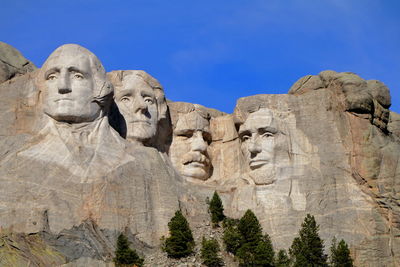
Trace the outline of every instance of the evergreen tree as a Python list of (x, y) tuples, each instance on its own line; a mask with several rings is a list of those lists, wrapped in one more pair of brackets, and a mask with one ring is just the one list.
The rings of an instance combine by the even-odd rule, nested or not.
[(262, 229), (260, 224), (257, 218), (254, 213), (250, 210), (247, 210), (246, 212), (240, 220), (238, 225), (238, 229), (243, 238), (244, 243), (250, 244), (255, 247), (261, 239), (262, 237)]
[(189, 255), (193, 252), (194, 245), (194, 241), (193, 237), (192, 232), (186, 219), (183, 215), (180, 210), (177, 211), (168, 224), (170, 235), (165, 241), (163, 249), (167, 252), (168, 256), (174, 258), (180, 258), (185, 257)]
[(247, 210), (243, 217), (240, 220), (237, 228), (241, 236), (242, 242), (241, 246), (237, 251), (236, 255), (239, 259), (240, 264), (243, 266), (273, 266), (274, 260), (274, 253), (271, 241), (268, 235), (262, 236), (262, 229), (260, 224), (256, 216), (251, 210)]
[(219, 256), (218, 254), (220, 250), (219, 244), (218, 244), (217, 240), (213, 239), (208, 240), (203, 237), (202, 243), (201, 254), (201, 259), (203, 260), (203, 264), (209, 267), (216, 267), (223, 266), (223, 261)]
[(235, 219), (227, 217), (225, 217), (222, 224), (224, 228), (226, 228), (230, 226), (237, 226), (239, 222), (239, 219)]
[(327, 257), (324, 253), (324, 247), (323, 242), (319, 236), (318, 231), (320, 227), (316, 224), (314, 216), (308, 214), (305, 218), (301, 228), (299, 232), (299, 236), (294, 239), (291, 247), (289, 250), (290, 257), (294, 267), (316, 266), (320, 266), (324, 267), (327, 266)]
[(336, 243), (336, 239), (335, 237), (332, 241), (332, 245), (330, 249), (331, 250), (330, 263), (332, 267), (352, 267), (353, 265), (353, 261), (350, 256), (350, 251), (347, 244), (346, 243), (343, 239), (339, 242), (339, 244)]
[(267, 234), (263, 236), (262, 233), (262, 228), (256, 216), (251, 210), (247, 210), (241, 219), (237, 222), (229, 218), (224, 219), (224, 225), (225, 229), (223, 239), (226, 246), (226, 250), (234, 254), (238, 259), (241, 266), (274, 266), (274, 252), (271, 240)]
[(254, 260), (255, 266), (272, 267), (274, 266), (274, 252), (271, 240), (268, 234), (267, 234), (263, 236), (263, 237), (258, 243), (257, 247), (255, 249), (254, 253), (255, 255)]
[(286, 267), (290, 266), (290, 261), (288, 256), (285, 250), (284, 249), (280, 249), (278, 253), (275, 262), (275, 267)]
[(116, 266), (133, 266), (135, 265), (139, 267), (143, 266), (144, 259), (139, 257), (135, 250), (132, 250), (129, 246), (129, 242), (125, 236), (121, 233), (118, 237), (117, 242), (117, 248), (115, 253), (116, 255), (114, 259)]
[(219, 222), (224, 220), (225, 216), (223, 212), (224, 210), (222, 202), (219, 196), (215, 190), (212, 199), (209, 204), (209, 209), (211, 216), (211, 221), (215, 227)]
[(242, 244), (242, 238), (240, 233), (235, 225), (227, 225), (224, 231), (223, 238), (224, 243), (226, 247), (226, 251), (227, 251), (235, 255)]

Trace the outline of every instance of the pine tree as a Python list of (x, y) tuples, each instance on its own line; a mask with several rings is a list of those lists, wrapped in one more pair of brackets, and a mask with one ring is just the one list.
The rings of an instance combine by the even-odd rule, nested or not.
[(275, 267), (286, 267), (290, 266), (290, 261), (288, 256), (285, 250), (283, 249), (279, 250), (279, 251), (275, 260)]
[(299, 236), (294, 239), (291, 247), (289, 250), (290, 257), (294, 267), (315, 266), (320, 266), (324, 267), (327, 266), (327, 257), (324, 253), (324, 247), (323, 242), (319, 236), (318, 231), (319, 227), (316, 223), (314, 216), (308, 214), (305, 218), (301, 228), (299, 232)]
[(243, 238), (244, 243), (252, 244), (255, 248), (262, 237), (262, 229), (260, 224), (257, 218), (254, 213), (250, 210), (247, 210), (246, 212), (240, 220), (238, 225), (238, 229)]
[(251, 210), (247, 210), (241, 219), (237, 223), (235, 220), (228, 218), (225, 219), (223, 224), (225, 228), (223, 239), (226, 246), (226, 250), (234, 254), (238, 259), (241, 266), (274, 266), (274, 252), (271, 240), (267, 234), (263, 236), (262, 233), (262, 228), (256, 216)]
[(181, 211), (177, 211), (168, 224), (170, 235), (165, 241), (163, 249), (167, 252), (168, 256), (174, 258), (180, 258), (185, 257), (189, 255), (193, 252), (194, 245), (194, 241), (193, 237), (192, 232), (186, 219), (182, 214)]
[(143, 266), (144, 259), (138, 256), (138, 255), (134, 249), (129, 248), (129, 242), (125, 236), (121, 233), (118, 237), (117, 242), (116, 256), (114, 259), (116, 266), (131, 266), (135, 265), (139, 267)]
[(222, 202), (217, 192), (215, 191), (213, 195), (212, 199), (209, 204), (209, 210), (211, 214), (211, 221), (215, 227), (219, 222), (224, 220), (225, 216), (223, 212), (224, 210)]
[(258, 243), (257, 247), (256, 247), (254, 252), (255, 256), (254, 258), (254, 262), (256, 266), (271, 267), (275, 266), (274, 265), (274, 252), (271, 240), (268, 234), (267, 234), (263, 236), (263, 237)]
[(201, 259), (203, 260), (203, 264), (210, 267), (216, 267), (223, 266), (223, 261), (219, 256), (218, 254), (220, 250), (219, 244), (218, 244), (217, 240), (213, 239), (208, 240), (203, 237), (202, 243), (201, 254)]
[(332, 245), (330, 249), (331, 251), (330, 261), (330, 265), (333, 267), (352, 267), (353, 265), (353, 261), (351, 257), (350, 256), (350, 251), (347, 244), (346, 243), (342, 238), (338, 245), (335, 237), (332, 241)]
[(240, 233), (235, 225), (227, 225), (224, 231), (223, 238), (224, 243), (226, 247), (226, 251), (236, 255), (238, 249), (241, 247), (242, 243), (242, 237)]
[(251, 210), (247, 210), (243, 217), (240, 220), (238, 226), (238, 230), (241, 236), (242, 242), (241, 246), (237, 251), (236, 255), (239, 259), (240, 264), (243, 266), (273, 266), (274, 260), (274, 253), (271, 241), (268, 235), (262, 236), (262, 229), (260, 224), (256, 216)]

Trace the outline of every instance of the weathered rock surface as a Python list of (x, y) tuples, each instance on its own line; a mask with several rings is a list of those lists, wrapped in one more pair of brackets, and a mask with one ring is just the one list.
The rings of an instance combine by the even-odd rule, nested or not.
[(28, 72), (35, 71), (36, 67), (33, 63), (23, 57), (21, 53), (13, 47), (3, 42), (0, 42), (0, 83), (1, 83), (19, 75), (22, 75)]
[[(400, 115), (389, 111), (391, 102), (388, 88), (378, 81), (366, 81), (352, 73), (339, 73), (328, 71), (302, 78), (294, 84), (287, 95), (256, 95), (239, 99), (233, 114), (227, 114), (198, 105), (167, 101), (169, 110), (158, 130), (160, 138), (152, 148), (146, 141), (139, 145), (128, 141), (111, 127), (107, 116), (96, 118), (90, 126), (62, 125), (49, 119), (43, 112), (42, 91), (34, 81), (38, 74), (38, 70), (16, 77), (7, 74), (0, 86), (0, 205), (0, 265), (63, 266), (112, 266), (116, 239), (119, 233), (125, 233), (138, 251), (146, 256), (147, 266), (178, 265), (200, 266), (198, 255), (181, 261), (167, 260), (160, 250), (160, 237), (168, 235), (167, 223), (179, 207), (189, 220), (197, 242), (204, 235), (222, 235), (210, 228), (206, 200), (215, 190), (219, 192), (228, 216), (238, 218), (248, 209), (252, 209), (258, 217), (264, 229), (271, 237), (275, 247), (288, 249), (307, 212), (315, 215), (327, 248), (334, 236), (345, 239), (349, 245), (357, 266), (400, 266), (400, 158)], [(187, 133), (202, 132), (192, 149), (201, 153), (185, 163), (209, 162), (211, 169), (207, 176), (191, 179), (182, 174), (171, 158), (180, 159), (170, 151), (174, 135), (184, 140), (189, 137)], [(202, 113), (200, 117), (186, 116), (193, 111)], [(118, 128), (119, 120), (111, 119), (113, 127)], [(181, 118), (180, 132), (174, 132)]]

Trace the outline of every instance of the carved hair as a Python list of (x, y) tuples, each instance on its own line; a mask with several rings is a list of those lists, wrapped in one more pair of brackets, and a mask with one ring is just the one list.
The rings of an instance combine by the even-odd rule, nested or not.
[(266, 108), (269, 109), (269, 107), (268, 102), (264, 101), (264, 99), (260, 96), (256, 95), (254, 96), (246, 97), (246, 99), (250, 99), (250, 101), (244, 101), (245, 98), (239, 99), (243, 101), (238, 101), (238, 103), (234, 111), (233, 116), (234, 123), (237, 130), (239, 129), (240, 125), (241, 125), (246, 121), (248, 116), (252, 113), (257, 112), (258, 110)]
[(43, 65), (35, 79), (35, 83), (38, 88), (42, 90), (45, 77), (45, 72), (47, 68), (48, 63), (52, 58), (60, 56), (62, 54), (67, 53), (73, 56), (85, 55), (88, 58), (94, 82), (93, 101), (97, 102), (101, 107), (104, 111), (108, 111), (112, 99), (113, 93), (113, 87), (111, 83), (108, 79), (104, 68), (99, 59), (91, 52), (87, 49), (79, 45), (75, 44), (66, 44), (57, 48), (47, 59)]
[(203, 106), (196, 104), (189, 103), (183, 102), (170, 102), (169, 105), (171, 116), (171, 121), (172, 127), (174, 130), (176, 126), (178, 121), (181, 114), (188, 114), (194, 112), (200, 116), (204, 119), (208, 121), (210, 121), (211, 117), (211, 115), (204, 106)]
[(109, 78), (117, 91), (119, 87), (123, 86), (123, 82), (126, 77), (131, 76), (135, 76), (139, 77), (153, 89), (155, 96), (157, 105), (158, 113), (158, 120), (165, 119), (167, 112), (167, 106), (164, 92), (163, 88), (159, 82), (153, 77), (149, 74), (142, 70), (120, 70), (116, 71), (113, 71), (107, 74)]

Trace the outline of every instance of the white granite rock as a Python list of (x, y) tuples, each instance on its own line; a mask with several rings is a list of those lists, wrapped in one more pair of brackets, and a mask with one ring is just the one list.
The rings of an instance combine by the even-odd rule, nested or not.
[[(118, 234), (124, 232), (139, 252), (154, 258), (160, 255), (160, 237), (168, 235), (167, 223), (179, 207), (188, 219), (193, 229), (202, 229), (209, 221), (206, 200), (216, 190), (220, 194), (228, 217), (240, 218), (248, 208), (254, 211), (277, 249), (289, 247), (307, 213), (313, 214), (320, 225), (320, 232), (327, 248), (334, 236), (345, 239), (350, 247), (356, 266), (397, 266), (400, 261), (400, 195), (400, 126), (400, 115), (389, 111), (390, 97), (388, 88), (378, 81), (366, 81), (354, 74), (326, 71), (315, 76), (309, 75), (297, 81), (286, 95), (256, 95), (239, 99), (233, 114), (227, 114), (195, 104), (168, 101), (168, 111), (162, 94), (152, 96), (150, 104), (136, 89), (146, 92), (157, 87), (155, 81), (141, 71), (126, 71), (126, 73), (140, 73), (148, 78), (147, 84), (129, 79), (130, 91), (131, 100), (136, 103), (140, 97), (147, 106), (141, 109), (151, 127), (136, 128), (135, 123), (123, 133), (121, 121), (113, 112), (124, 100), (122, 94), (116, 93), (113, 100), (113, 88), (100, 62), (92, 53), (77, 45), (66, 45), (56, 50), (41, 69), (7, 80), (0, 84), (0, 211), (0, 228), (6, 241), (19, 245), (9, 251), (0, 245), (0, 263), (9, 264), (12, 254), (18, 264), (27, 264), (29, 258), (38, 266), (52, 262), (69, 266), (111, 266)], [(116, 87), (120, 86), (123, 70), (109, 74)], [(119, 111), (127, 118), (131, 114), (129, 108), (123, 111), (121, 106)], [(201, 231), (194, 234), (200, 238)]]

